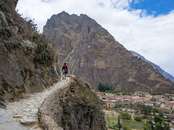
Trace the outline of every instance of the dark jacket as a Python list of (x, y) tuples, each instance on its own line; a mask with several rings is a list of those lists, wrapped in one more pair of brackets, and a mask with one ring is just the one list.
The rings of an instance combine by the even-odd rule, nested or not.
[(68, 73), (68, 69), (67, 65), (64, 65), (62, 68), (62, 72), (66, 74)]

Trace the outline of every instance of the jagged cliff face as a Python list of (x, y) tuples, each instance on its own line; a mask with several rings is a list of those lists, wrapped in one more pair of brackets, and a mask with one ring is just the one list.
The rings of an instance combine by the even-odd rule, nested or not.
[(53, 16), (47, 21), (47, 23), (44, 28), (44, 35), (51, 40), (58, 51), (59, 63), (61, 66), (65, 62), (67, 62), (70, 68), (70, 72), (81, 77), (90, 83), (94, 86), (96, 86), (100, 83), (112, 84), (116, 92), (117, 91), (125, 91), (129, 92), (140, 91), (145, 91), (153, 93), (163, 93), (167, 92), (172, 93), (174, 92), (174, 85), (171, 81), (166, 79), (158, 72), (154, 69), (152, 65), (135, 56), (116, 41), (114, 39), (109, 33), (92, 19), (85, 15), (79, 15), (81, 16), (74, 15), (70, 15), (65, 12), (61, 13)]
[(55, 59), (55, 55), (54, 51), (51, 46), (44, 42), (44, 38), (36, 32), (32, 32), (32, 26), (23, 19), (16, 13), (15, 8), (18, 0), (1, 0), (0, 3), (0, 99), (12, 100), (26, 92), (32, 92), (39, 91), (46, 87), (54, 82), (57, 78), (55, 71), (56, 62)]
[(41, 125), (46, 130), (106, 130), (106, 125), (105, 121), (104, 114), (101, 107), (101, 102), (94, 92), (91, 89), (89, 85), (83, 82), (76, 78), (68, 78), (65, 85), (61, 88), (57, 90), (47, 98), (45, 100), (43, 104), (41, 105), (40, 110), (39, 118)]

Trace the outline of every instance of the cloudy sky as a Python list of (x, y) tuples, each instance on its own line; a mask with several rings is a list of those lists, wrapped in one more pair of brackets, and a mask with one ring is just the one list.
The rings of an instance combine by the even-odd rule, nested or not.
[(86, 0), (88, 1), (80, 0), (19, 0), (17, 8), (18, 12), (24, 17), (29, 17), (35, 20), (35, 23), (37, 23), (40, 31), (41, 31), (47, 20), (49, 18), (54, 14), (61, 13), (59, 12), (65, 11), (71, 14), (75, 13), (79, 15), (80, 13), (86, 14), (95, 20), (105, 28), (114, 36), (116, 40), (123, 44), (127, 49), (135, 51), (139, 53), (149, 60), (157, 64), (162, 68), (173, 75), (174, 75), (174, 13), (174, 0)]

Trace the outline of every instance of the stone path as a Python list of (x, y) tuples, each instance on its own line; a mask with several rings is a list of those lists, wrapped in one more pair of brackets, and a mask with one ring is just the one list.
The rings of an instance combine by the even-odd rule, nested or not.
[(46, 97), (57, 90), (58, 89), (63, 87), (67, 85), (65, 84), (68, 84), (69, 78), (65, 79), (67, 80), (63, 80), (59, 82), (53, 86), (43, 91), (43, 92), (32, 94), (23, 99), (19, 100), (21, 101), (14, 102), (7, 104), (7, 109), (1, 109), (0, 107), (0, 130), (41, 130), (41, 129), (38, 124), (38, 118), (37, 113), (38, 115), (38, 109)]

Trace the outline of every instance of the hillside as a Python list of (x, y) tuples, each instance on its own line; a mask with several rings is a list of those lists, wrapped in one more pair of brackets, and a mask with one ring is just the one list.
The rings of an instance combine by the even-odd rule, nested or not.
[[(42, 127), (46, 130), (106, 130), (106, 124), (103, 111), (102, 110), (102, 104), (101, 100), (97, 97), (95, 93), (88, 84), (84, 82), (73, 76), (74, 77), (70, 76), (72, 77), (67, 78), (65, 84), (61, 87), (55, 91), (45, 99), (39, 110), (39, 120), (40, 122)], [(59, 83), (64, 82), (63, 80)]]
[[(0, 129), (3, 130), (43, 130), (54, 130), (46, 126), (52, 126), (51, 121), (56, 122), (55, 130), (60, 130), (61, 127), (66, 130), (106, 130), (104, 115), (101, 102), (89, 85), (75, 77), (72, 78), (68, 77), (64, 80), (60, 81), (59, 79), (60, 75), (59, 70), (57, 52), (44, 36), (36, 31), (36, 27), (31, 20), (27, 21), (23, 19), (20, 15), (16, 13), (15, 8), (18, 1), (16, 0), (1, 0), (0, 3), (0, 70)], [(45, 111), (49, 113), (49, 115), (45, 115)], [(45, 119), (49, 119), (47, 123)], [(51, 86), (54, 82), (55, 84)]]
[(101, 101), (86, 83), (82, 81), (75, 77), (69, 77), (65, 80), (59, 81), (49, 88), (45, 89), (45, 90), (38, 93), (31, 94), (27, 97), (14, 102), (8, 103), (6, 110), (0, 108), (0, 130), (55, 130), (59, 130), (63, 128), (66, 130), (106, 130), (105, 122), (104, 117), (104, 113), (102, 112)]
[(43, 90), (43, 88), (47, 87), (55, 82), (60, 77), (56, 73), (57, 64), (56, 57), (56, 52), (51, 45), (46, 42), (45, 38), (34, 30), (34, 26), (31, 21), (26, 21), (15, 11), (16, 5), (18, 1), (16, 0), (1, 0), (0, 3), (0, 62), (0, 97), (1, 101), (4, 100), (14, 100), (21, 96), (25, 93), (35, 92)]
[(83, 80), (87, 81), (95, 87), (98, 86), (99, 83), (112, 85), (115, 91), (133, 92), (138, 91), (144, 91), (149, 92), (154, 94), (167, 93), (174, 93), (174, 83), (170, 80), (166, 78), (150, 64), (139, 58), (135, 56), (114, 39), (112, 35), (108, 31), (102, 27), (94, 20), (90, 18), (86, 15), (81, 14), (80, 17), (74, 14), (70, 15), (65, 12), (61, 13), (53, 16), (49, 19), (44, 27), (44, 34), (53, 44), (57, 48), (58, 52), (59, 61), (59, 65), (63, 65), (63, 62), (67, 62), (70, 68), (70, 73), (80, 76)]
[(160, 73), (167, 79), (173, 82), (174, 82), (174, 77), (172, 75), (165, 71), (159, 66), (153, 63), (145, 58), (139, 54), (133, 51), (131, 51), (134, 56), (143, 60), (146, 62), (147, 62), (152, 65), (154, 69)]

